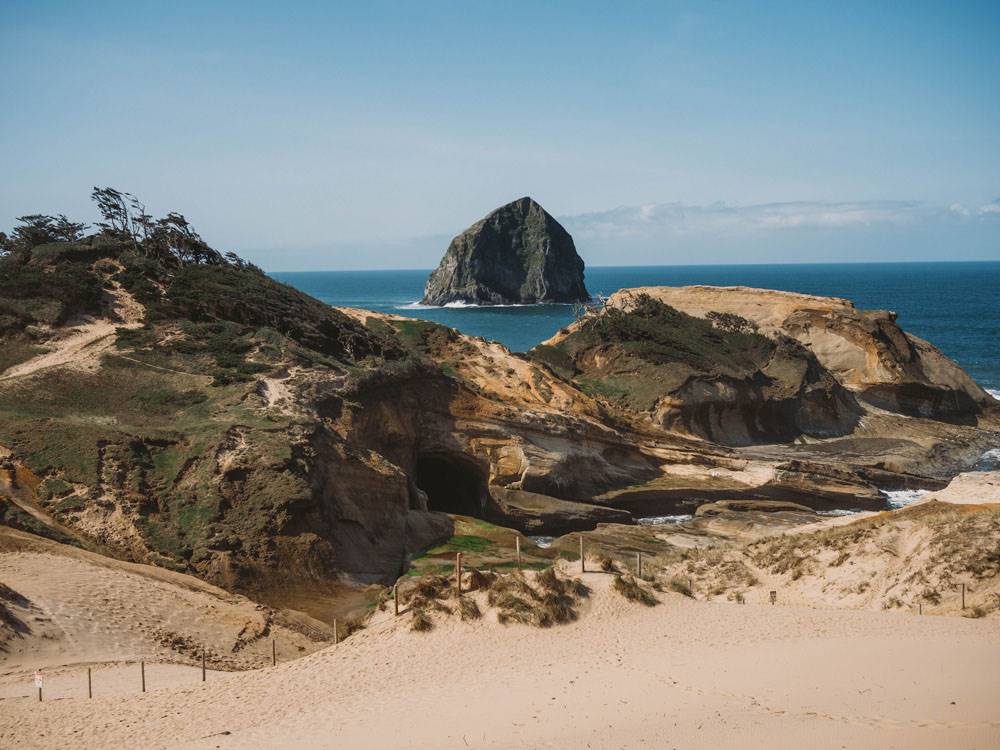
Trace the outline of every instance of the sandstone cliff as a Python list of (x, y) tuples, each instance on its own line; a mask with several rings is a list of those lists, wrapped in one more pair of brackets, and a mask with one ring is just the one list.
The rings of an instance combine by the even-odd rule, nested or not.
[[(235, 262), (164, 263), (128, 243), (99, 238), (39, 248), (15, 258), (0, 259), (0, 310), (6, 358), (0, 384), (0, 522), (123, 558), (172, 568), (267, 601), (316, 613), (338, 582), (392, 581), (420, 551), (453, 536), (456, 513), (542, 534), (687, 510), (709, 500), (784, 499), (815, 507), (886, 507), (879, 486), (940, 487), (955, 468), (948, 456), (969, 456), (982, 444), (984, 430), (873, 413), (852, 427), (859, 408), (822, 361), (796, 341), (723, 328), (690, 316), (674, 318), (683, 338), (658, 339), (655, 318), (627, 317), (607, 355), (578, 351), (584, 367), (606, 368), (604, 356), (646, 362), (643, 341), (662, 355), (683, 342), (690, 382), (702, 381), (711, 395), (678, 387), (647, 401), (659, 410), (608, 398), (596, 376), (586, 383), (552, 363), (512, 354), (502, 346), (428, 322), (326, 306)], [(86, 357), (63, 357), (78, 325), (103, 324), (101, 346)], [(704, 439), (735, 434), (739, 442), (781, 439), (798, 432), (817, 435), (804, 446), (762, 446), (737, 450)], [(647, 379), (657, 388), (683, 381), (663, 359)], [(721, 399), (710, 393), (714, 377), (736, 393)], [(125, 318), (120, 303), (126, 292), (136, 305)]]
[(758, 333), (747, 321), (729, 320), (719, 324), (682, 313), (644, 292), (628, 297), (621, 291), (603, 311), (589, 314), (531, 352), (532, 357), (553, 367), (586, 391), (603, 396), (628, 409), (649, 415), (655, 423), (667, 429), (694, 434), (726, 445), (745, 445), (763, 442), (788, 442), (802, 435), (828, 437), (850, 433), (862, 412), (854, 398), (803, 345), (787, 337), (772, 338)]
[(422, 304), (437, 305), (460, 302), (484, 305), (551, 302), (566, 303), (587, 301), (589, 297), (584, 282), (584, 263), (577, 253), (571, 235), (532, 198), (525, 197), (498, 208), (454, 238), (437, 268), (429, 277)]
[(753, 322), (762, 333), (771, 337), (787, 336), (803, 344), (840, 383), (874, 406), (909, 415), (970, 423), (990, 397), (962, 369), (931, 344), (900, 329), (892, 312), (858, 310), (847, 300), (741, 287), (642, 287), (617, 293), (609, 301), (610, 306), (629, 310), (637, 295), (647, 295), (690, 315), (703, 318), (711, 313), (735, 315)]

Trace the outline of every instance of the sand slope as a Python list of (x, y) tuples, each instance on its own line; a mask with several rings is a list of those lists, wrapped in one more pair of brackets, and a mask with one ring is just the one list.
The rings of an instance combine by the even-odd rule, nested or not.
[(0, 526), (0, 601), (8, 615), (8, 622), (0, 622), (0, 686), (16, 682), (39, 667), (56, 672), (77, 665), (140, 660), (198, 664), (203, 646), (212, 669), (247, 669), (270, 663), (272, 638), (277, 640), (280, 658), (289, 659), (315, 650), (326, 643), (329, 629), (303, 615), (278, 612), (190, 577), (155, 567), (122, 562)]
[(445, 619), (429, 634), (410, 633), (403, 618), (380, 613), (370, 627), (346, 641), (286, 665), (231, 676), (208, 684), (116, 698), (70, 699), (38, 704), (26, 698), (0, 702), (0, 744), (6, 747), (157, 747), (212, 748), (287, 747), (443, 748), (789, 747), (997, 747), (1000, 737), (996, 695), (1000, 694), (1000, 620), (912, 616), (908, 614), (696, 602), (671, 593), (654, 609), (627, 603), (610, 589), (611, 576), (593, 572), (585, 576), (594, 593), (577, 624), (544, 630), (496, 623), (492, 615), (472, 624)]

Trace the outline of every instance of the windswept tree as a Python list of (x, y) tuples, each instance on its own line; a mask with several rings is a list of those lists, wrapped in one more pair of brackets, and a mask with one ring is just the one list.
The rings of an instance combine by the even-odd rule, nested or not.
[[(154, 259), (168, 267), (186, 264), (215, 265), (229, 265), (241, 269), (261, 271), (232, 252), (223, 255), (205, 242), (183, 215), (172, 211), (158, 220), (148, 213), (145, 204), (134, 195), (109, 187), (94, 187), (91, 196), (97, 205), (102, 220), (95, 224), (101, 235), (126, 242), (137, 253)], [(71, 221), (64, 215), (31, 214), (18, 218), (19, 225), (8, 234), (0, 232), (0, 257), (52, 242), (74, 242), (82, 239), (87, 224)]]
[(110, 187), (99, 188), (94, 186), (91, 196), (97, 205), (103, 221), (95, 223), (104, 233), (117, 236), (129, 236), (135, 243), (137, 239), (132, 233), (132, 222), (129, 207), (129, 200), (135, 197)]
[(46, 243), (64, 241), (75, 241), (81, 239), (86, 228), (85, 224), (71, 221), (64, 215), (54, 215), (33, 214), (16, 218), (20, 225), (13, 228), (11, 237), (4, 236), (3, 245), (7, 248), (8, 252), (19, 249), (29, 249)]
[(183, 215), (171, 211), (166, 217), (156, 220), (149, 237), (143, 244), (151, 253), (161, 257), (167, 255), (174, 257), (178, 262), (211, 265), (223, 265), (227, 262), (220, 253), (209, 246), (194, 229)]

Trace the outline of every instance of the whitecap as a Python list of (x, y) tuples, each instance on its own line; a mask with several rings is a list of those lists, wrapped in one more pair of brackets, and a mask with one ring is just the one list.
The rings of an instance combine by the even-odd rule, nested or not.
[(832, 517), (839, 517), (853, 515), (864, 511), (860, 509), (841, 509), (833, 509), (816, 511), (818, 515)]
[(914, 490), (882, 490), (887, 497), (887, 501), (890, 506), (894, 508), (901, 508), (909, 505), (929, 494), (930, 490), (918, 489)]
[(995, 448), (984, 452), (973, 468), (973, 471), (1000, 471), (1000, 448)]
[(690, 514), (678, 514), (671, 515), (644, 517), (637, 518), (636, 523), (640, 525), (654, 525), (677, 524), (693, 520), (694, 516)]
[(996, 400), (1000, 401), (1000, 390), (996, 389), (988, 388), (983, 389), (991, 396)]
[(446, 303), (443, 305), (425, 305), (418, 301), (394, 306), (395, 309), (415, 310), (436, 309), (448, 308), (449, 309), (478, 309), (505, 308), (538, 307), (563, 306), (567, 306), (572, 303), (520, 303), (498, 304), (484, 304), (472, 303), (459, 300)]
[(528, 538), (532, 540), (539, 548), (547, 548), (551, 547), (557, 537), (551, 536), (529, 536)]

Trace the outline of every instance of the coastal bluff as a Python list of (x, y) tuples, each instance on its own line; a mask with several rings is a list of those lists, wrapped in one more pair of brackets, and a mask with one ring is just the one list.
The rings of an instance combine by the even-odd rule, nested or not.
[(577, 253), (572, 237), (555, 219), (530, 197), (522, 197), (495, 210), (453, 238), (439, 265), (429, 276), (421, 304), (439, 306), (455, 303), (486, 305), (583, 302), (590, 298), (584, 282), (584, 262)]

